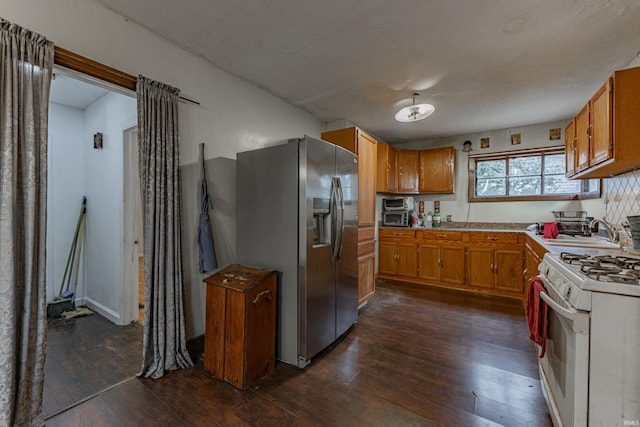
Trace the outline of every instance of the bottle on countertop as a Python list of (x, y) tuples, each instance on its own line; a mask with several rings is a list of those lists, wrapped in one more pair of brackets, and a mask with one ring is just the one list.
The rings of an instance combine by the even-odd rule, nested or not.
[(436, 210), (433, 215), (433, 227), (435, 228), (439, 228), (441, 225), (441, 218), (439, 210)]
[(429, 211), (424, 218), (424, 227), (427, 228), (432, 228), (433, 224), (433, 218), (432, 213), (433, 212)]

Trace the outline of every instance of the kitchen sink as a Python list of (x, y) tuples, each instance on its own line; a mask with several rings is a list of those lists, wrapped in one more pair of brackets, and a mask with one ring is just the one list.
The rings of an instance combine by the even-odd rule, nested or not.
[(546, 245), (557, 246), (563, 246), (605, 249), (618, 249), (620, 248), (619, 244), (611, 242), (602, 238), (583, 236), (578, 236), (560, 235), (555, 239), (550, 239), (544, 238), (542, 239)]

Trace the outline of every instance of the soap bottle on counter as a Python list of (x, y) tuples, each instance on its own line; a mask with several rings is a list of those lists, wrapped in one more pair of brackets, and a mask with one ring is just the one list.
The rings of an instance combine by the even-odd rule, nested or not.
[(441, 218), (440, 213), (438, 209), (436, 209), (433, 215), (433, 227), (435, 228), (439, 228), (441, 225)]
[(429, 211), (424, 218), (424, 227), (429, 229), (432, 228), (433, 224), (433, 218), (432, 213), (433, 212)]

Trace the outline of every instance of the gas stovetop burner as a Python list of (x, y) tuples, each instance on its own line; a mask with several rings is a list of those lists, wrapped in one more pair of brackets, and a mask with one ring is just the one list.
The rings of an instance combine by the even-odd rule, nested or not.
[(608, 281), (617, 283), (628, 284), (638, 285), (639, 277), (634, 274), (630, 274), (630, 272), (624, 272), (617, 274), (611, 274), (607, 275)]
[(598, 267), (601, 265), (599, 260), (591, 258), (585, 258), (577, 260), (579, 261), (577, 262), (582, 266), (581, 269), (583, 271), (588, 268)]
[(621, 273), (623, 271), (619, 267), (613, 266), (603, 266), (591, 267), (583, 266), (581, 269), (582, 272), (589, 277), (596, 280), (602, 280), (602, 278), (609, 275)]
[(597, 256), (593, 257), (598, 260), (599, 260), (600, 264), (611, 264), (625, 269), (629, 269), (633, 270), (640, 267), (640, 259), (622, 256), (616, 256), (604, 255), (602, 256)]
[(582, 260), (589, 258), (589, 256), (587, 255), (576, 254), (568, 252), (561, 252), (560, 257), (562, 261), (568, 264), (572, 264), (575, 263), (577, 264)]
[(640, 259), (631, 257), (607, 255), (592, 256), (567, 252), (562, 252), (559, 257), (565, 264), (572, 265), (571, 269), (578, 272), (592, 280), (603, 282), (636, 285), (640, 285)]

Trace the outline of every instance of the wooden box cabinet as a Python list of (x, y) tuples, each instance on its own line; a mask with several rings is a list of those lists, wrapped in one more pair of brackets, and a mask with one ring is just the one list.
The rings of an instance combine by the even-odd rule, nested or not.
[[(577, 179), (596, 178), (605, 178), (624, 173), (637, 168), (640, 163), (640, 120), (640, 101), (640, 66), (614, 72), (591, 98), (574, 120), (576, 144), (573, 154), (578, 169), (572, 177)], [(565, 148), (568, 143), (565, 139)]]
[(224, 380), (241, 389), (245, 388), (256, 380), (273, 371), (275, 363), (277, 293), (277, 275), (274, 271), (239, 265), (231, 265), (203, 280), (207, 284), (204, 367), (220, 380)]

